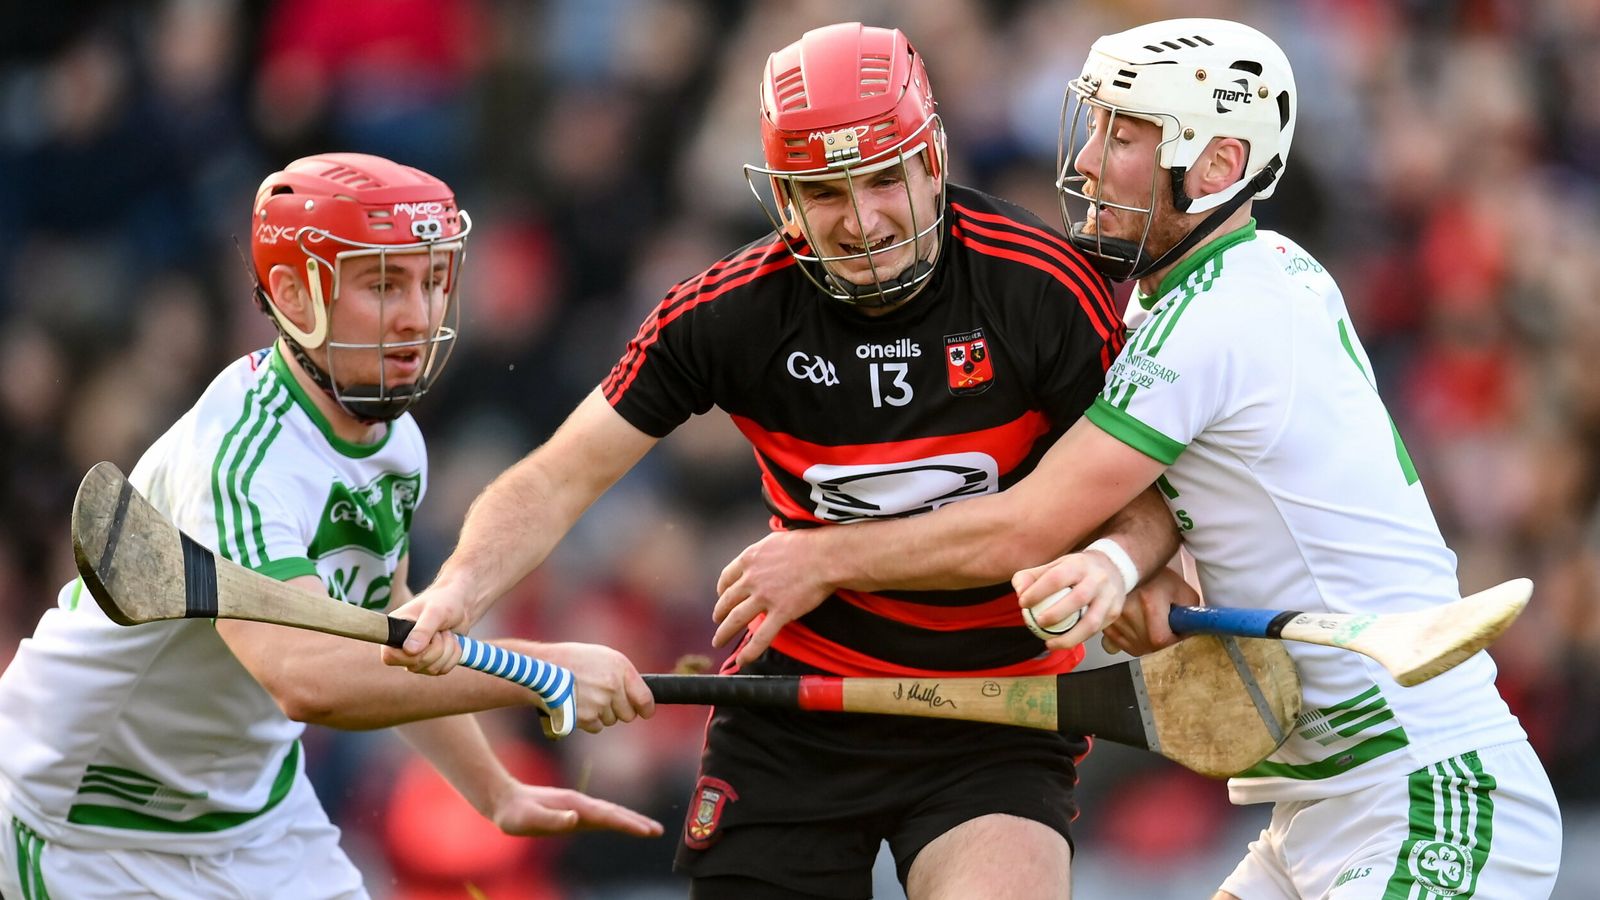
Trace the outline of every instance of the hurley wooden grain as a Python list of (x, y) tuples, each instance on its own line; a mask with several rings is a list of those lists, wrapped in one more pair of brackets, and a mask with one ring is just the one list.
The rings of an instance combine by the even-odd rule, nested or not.
[(1269, 756), (1291, 731), (1301, 706), (1300, 684), (1290, 656), (1278, 640), (1234, 638), (1258, 691), (1254, 697), (1226, 650), (1224, 639), (1211, 635), (1195, 635), (1159, 652), (1141, 657), (1146, 689), (1149, 695), (1161, 752), (1210, 777), (1225, 778), (1249, 768)]
[[(102, 462), (91, 468), (83, 480), (74, 503), (71, 526), (75, 557), (87, 589), (112, 620), (124, 625), (183, 618), (186, 614), (186, 570), (179, 530), (136, 490), (123, 491), (126, 480), (113, 464)], [(389, 637), (389, 627), (386, 615), (312, 594), (302, 588), (267, 577), (226, 560), (216, 560), (217, 616), (288, 625), (383, 644)], [(119, 501), (126, 505), (119, 517)]]
[(1409, 612), (1358, 615), (1342, 614), (1302, 614), (1289, 621), (1282, 629), (1283, 639), (1334, 646), (1366, 655), (1383, 665), (1401, 686), (1413, 686), (1443, 673), (1488, 646), (1516, 619), (1531, 598), (1533, 584), (1528, 578), (1515, 579), (1447, 604)]

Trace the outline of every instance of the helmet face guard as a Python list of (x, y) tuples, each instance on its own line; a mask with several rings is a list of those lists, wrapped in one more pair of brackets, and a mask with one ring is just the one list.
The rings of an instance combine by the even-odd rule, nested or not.
[[(453, 354), (459, 329), (459, 274), (465, 258), (465, 240), (471, 229), (471, 217), (464, 211), (459, 211), (460, 227), (449, 240), (439, 240), (443, 228), (435, 218), (412, 222), (413, 233), (423, 239), (407, 244), (375, 244), (337, 237), (322, 229), (304, 225), (295, 238), (307, 258), (307, 285), (325, 337), (312, 344), (291, 335), (292, 348), (308, 353), (325, 346), (325, 365), (315, 367), (327, 373), (330, 383), (324, 388), (340, 406), (357, 418), (367, 421), (392, 421), (426, 394)], [(443, 305), (436, 324), (430, 307), (430, 330), (425, 337), (404, 341), (385, 341), (386, 325), (382, 310), (372, 342), (338, 341), (325, 334), (340, 296), (342, 265), (366, 257), (377, 257), (380, 269), (387, 267), (388, 256), (426, 254), (429, 277), (441, 258), (446, 264)], [(341, 379), (334, 352), (372, 352), (379, 360), (379, 376), (376, 384), (364, 384)], [(416, 380), (390, 386), (387, 369), (388, 352), (419, 347), (423, 359)], [(332, 274), (332, 291), (325, 301), (321, 293), (322, 281), (313, 270), (325, 266)], [(350, 248), (335, 251), (331, 259), (316, 252), (334, 244)], [(275, 316), (283, 327), (285, 316)]]
[[(898, 144), (865, 161), (862, 157), (856, 128), (846, 128), (818, 135), (830, 162), (821, 168), (791, 172), (753, 164), (744, 166), (746, 180), (759, 206), (798, 262), (801, 271), (825, 296), (869, 309), (896, 304), (932, 276), (944, 214), (947, 182), (942, 178), (933, 208), (920, 211), (912, 187), (912, 170), (907, 161), (922, 155), (926, 161), (942, 149), (943, 132), (936, 114)], [(802, 199), (803, 183), (838, 182), (863, 237), (868, 235), (855, 179), (889, 169), (898, 169), (910, 220), (910, 235), (875, 249), (866, 245), (860, 253), (825, 254), (816, 248), (815, 232)], [(856, 284), (833, 271), (829, 266), (849, 263), (863, 259), (874, 274), (871, 284)], [(912, 247), (912, 260), (899, 272), (881, 276), (879, 258), (906, 247)], [(765, 180), (771, 195), (765, 197), (756, 182)], [(939, 167), (926, 166), (930, 178)]]
[[(1086, 193), (1088, 176), (1077, 173), (1075, 166), (1078, 155), (1089, 141), (1089, 121), (1099, 109), (1107, 114), (1101, 127), (1106, 135), (1113, 133), (1119, 117), (1126, 116), (1159, 121), (1159, 114), (1125, 110), (1094, 100), (1098, 84), (1086, 75), (1070, 83), (1063, 99), (1058, 151), (1056, 188), (1064, 225), (1073, 243), (1088, 254), (1098, 270), (1113, 280), (1124, 281), (1149, 271), (1151, 261), (1147, 248), (1159, 198), (1160, 165), (1152, 165), (1148, 195), (1143, 206), (1107, 201)], [(1093, 233), (1086, 230), (1087, 215), (1075, 216), (1067, 198), (1073, 198), (1092, 210), (1111, 209), (1130, 213), (1143, 218), (1144, 224), (1138, 239), (1109, 237), (1100, 232), (1098, 226)], [(1102, 140), (1099, 170), (1104, 175), (1109, 164), (1109, 142)]]
[[(1149, 24), (1096, 40), (1079, 78), (1070, 83), (1063, 100), (1059, 140), (1057, 185), (1065, 223), (1074, 244), (1089, 254), (1101, 272), (1116, 280), (1137, 279), (1172, 262), (1211, 233), (1250, 198), (1270, 198), (1288, 157), (1297, 114), (1297, 94), (1290, 65), (1279, 47), (1263, 33), (1239, 23), (1213, 19), (1179, 19)], [(1097, 111), (1106, 112), (1108, 132), (1121, 115), (1149, 121), (1162, 130), (1151, 177), (1149, 200), (1144, 207), (1106, 202), (1085, 192), (1086, 178), (1075, 173), (1075, 163), (1088, 133), (1079, 126)], [(1248, 150), (1240, 180), (1213, 194), (1190, 198), (1185, 191), (1184, 175), (1216, 138), (1237, 138)], [(1152, 260), (1147, 244), (1157, 211), (1160, 170), (1169, 173), (1172, 206), (1179, 214), (1211, 213), (1184, 238)], [(1146, 218), (1139, 241), (1087, 233), (1066, 208), (1068, 195), (1093, 207), (1127, 211)], [(1100, 172), (1105, 175), (1109, 148), (1102, 145)]]
[[(745, 166), (746, 179), (759, 205), (808, 279), (830, 298), (866, 308), (892, 306), (908, 298), (933, 275), (944, 214), (945, 189), (943, 132), (922, 60), (901, 31), (843, 22), (807, 32), (800, 40), (769, 56), (760, 86), (761, 132), (765, 164)], [(802, 201), (806, 183), (837, 181), (864, 241), (868, 239), (857, 178), (898, 166), (909, 212), (909, 232), (880, 247), (863, 246), (861, 252), (825, 254)], [(921, 155), (928, 176), (940, 184), (934, 209), (920, 209), (911, 190), (913, 172), (907, 162)], [(878, 257), (895, 255), (910, 247), (911, 259), (901, 271), (885, 274)], [(863, 262), (872, 274), (871, 284), (857, 284), (842, 275), (839, 268)], [(766, 181), (770, 203), (757, 181)]]
[[(292, 355), (322, 391), (353, 417), (366, 422), (394, 420), (427, 393), (451, 356), (459, 326), (458, 285), (472, 218), (457, 208), (449, 186), (425, 173), (372, 155), (336, 153), (303, 158), (266, 178), (257, 194), (252, 233), (252, 251), (258, 303), (273, 320)], [(374, 256), (384, 270), (391, 255), (427, 254), (428, 332), (423, 338), (386, 342), (385, 310), (380, 307), (377, 329), (370, 340), (330, 340), (330, 324), (341, 295), (342, 264)], [(310, 299), (311, 326), (303, 329), (281, 310), (268, 289), (272, 268), (285, 265), (301, 276)], [(340, 377), (337, 358), (363, 352), (374, 354), (378, 362), (377, 383), (361, 383)], [(414, 348), (422, 355), (415, 380), (390, 386), (388, 354)], [(432, 273), (441, 258), (445, 261), (443, 282), (435, 286)], [(436, 309), (432, 292), (443, 290), (442, 309)]]

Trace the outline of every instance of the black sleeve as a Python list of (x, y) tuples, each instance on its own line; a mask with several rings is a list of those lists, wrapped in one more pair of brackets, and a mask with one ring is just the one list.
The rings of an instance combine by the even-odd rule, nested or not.
[(653, 437), (664, 437), (693, 415), (704, 413), (714, 405), (708, 368), (715, 347), (702, 346), (715, 338), (714, 315), (694, 303), (696, 278), (676, 286), (646, 318), (601, 387), (609, 403), (631, 424)]

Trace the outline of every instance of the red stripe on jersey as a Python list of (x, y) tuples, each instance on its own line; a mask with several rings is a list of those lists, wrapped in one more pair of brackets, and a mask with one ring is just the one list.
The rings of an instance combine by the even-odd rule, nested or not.
[[(797, 478), (803, 478), (806, 470), (816, 464), (844, 465), (877, 464), (888, 465), (957, 452), (983, 452), (995, 460), (1001, 477), (1006, 475), (1028, 455), (1035, 440), (1049, 432), (1049, 423), (1042, 411), (1030, 410), (1012, 421), (992, 428), (941, 436), (877, 443), (833, 446), (812, 443), (791, 435), (767, 430), (749, 418), (730, 414), (733, 422), (757, 451)], [(776, 488), (776, 482), (768, 481), (769, 486)]]
[(1095, 293), (1108, 322), (1120, 321), (1110, 281), (1098, 272), (1080, 250), (1059, 234), (1037, 226), (1003, 216), (952, 204), (955, 208), (972, 219), (991, 223), (1008, 225), (1036, 236), (1058, 252), (1052, 254), (1074, 268), (1088, 283), (1096, 288)]
[(1012, 239), (1043, 252), (1074, 273), (1079, 287), (1088, 289), (1087, 296), (1080, 292), (1079, 300), (1086, 313), (1098, 323), (1097, 330), (1104, 337), (1109, 331), (1115, 350), (1120, 350), (1125, 336), (1108, 281), (1095, 270), (1070, 243), (1050, 231), (1004, 216), (972, 209), (952, 202), (952, 208), (971, 221), (971, 231), (997, 238), (1008, 237), (1004, 232), (982, 228), (977, 222), (1004, 225), (1032, 235), (1033, 239), (1024, 240), (1014, 235), (1009, 235)]
[[(713, 300), (732, 289), (794, 264), (796, 259), (775, 237), (772, 243), (759, 245), (734, 258), (717, 263), (700, 276), (684, 282), (672, 289), (644, 322), (622, 357), (602, 384), (602, 391), (613, 405), (631, 384), (643, 364), (648, 348), (657, 341), (661, 329), (689, 310), (705, 302)], [(781, 258), (773, 259), (780, 252)]]
[[(1000, 677), (1059, 674), (1069, 671), (1081, 662), (1085, 652), (1082, 644), (1067, 651), (1055, 651), (1008, 666), (977, 671), (922, 669), (891, 664), (824, 638), (797, 622), (791, 621), (781, 629), (771, 644), (772, 649), (819, 669), (844, 676), (940, 678), (986, 676)], [(765, 613), (750, 623), (748, 631), (753, 632), (765, 618)]]
[[(952, 227), (952, 236), (976, 252), (991, 256), (1029, 264), (1052, 275), (1065, 286), (1072, 288), (1074, 284), (1057, 268), (1040, 264), (1039, 258), (1020, 252), (984, 244), (968, 236), (958, 220)], [(1108, 371), (1117, 354), (1112, 348), (1118, 338), (1115, 332), (1108, 332), (1105, 325), (1091, 314), (1088, 319), (1102, 339), (1100, 354), (1103, 372)], [(1078, 302), (1086, 308), (1088, 303), (1080, 293)]]
[(835, 592), (837, 596), (851, 605), (883, 618), (932, 631), (956, 631), (977, 628), (1012, 627), (1024, 624), (1016, 593), (1010, 592), (987, 602), (963, 606), (933, 606), (909, 601), (897, 600), (870, 593), (842, 589)]
[(624, 355), (601, 386), (605, 395), (614, 402), (618, 379), (623, 377), (623, 373), (635, 371), (641, 363), (646, 348), (655, 341), (659, 329), (664, 320), (686, 296), (719, 284), (721, 279), (733, 276), (752, 265), (762, 263), (779, 244), (775, 242), (755, 246), (736, 256), (716, 263), (698, 276), (682, 282), (671, 289), (650, 316), (646, 317)]
[[(767, 459), (758, 450), (754, 454), (760, 472), (765, 495), (780, 515), (792, 521), (801, 521), (822, 522), (814, 513), (800, 506), (784, 489), (772, 472)], [(782, 530), (781, 521), (775, 517), (772, 523), (773, 530)]]

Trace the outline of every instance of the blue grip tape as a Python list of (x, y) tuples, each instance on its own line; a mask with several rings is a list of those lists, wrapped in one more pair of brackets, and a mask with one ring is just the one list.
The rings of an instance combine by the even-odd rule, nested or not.
[(570, 731), (575, 712), (575, 679), (571, 671), (561, 666), (511, 651), (493, 644), (457, 634), (462, 651), (461, 664), (473, 669), (504, 678), (529, 688), (537, 693), (549, 709), (559, 728), (558, 737)]
[(1169, 612), (1169, 625), (1175, 634), (1223, 634), (1244, 637), (1277, 638), (1285, 624), (1300, 613), (1291, 611), (1220, 607), (1175, 606)]

